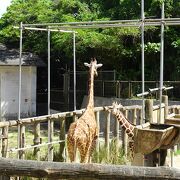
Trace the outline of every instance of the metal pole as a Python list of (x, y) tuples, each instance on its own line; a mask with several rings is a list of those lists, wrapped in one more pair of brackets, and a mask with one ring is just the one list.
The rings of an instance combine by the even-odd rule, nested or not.
[[(141, 27), (141, 44), (142, 48), (141, 49), (141, 53), (142, 69), (142, 92), (143, 94), (145, 90), (144, 83), (144, 18), (145, 20), (144, 13), (144, 0), (141, 0), (141, 18), (142, 22)], [(142, 117), (143, 121), (145, 117), (144, 112), (145, 105), (144, 98), (144, 94), (142, 97)]]
[(22, 64), (22, 37), (23, 25), (21, 21), (20, 26), (20, 45), (19, 60), (19, 92), (18, 99), (19, 97), (18, 102), (18, 119), (22, 118), (21, 117), (21, 88), (22, 74), (22, 66), (21, 68)]
[[(23, 28), (23, 24), (21, 21), (20, 26), (20, 43), (19, 58), (19, 87), (18, 92), (19, 90), (18, 99), (18, 121), (21, 117), (21, 95), (22, 87), (21, 89), (22, 79), (22, 36)], [(17, 144), (18, 148), (20, 148), (21, 144), (21, 127), (22, 126), (18, 125), (18, 129)], [(18, 160), (20, 156), (20, 153), (18, 153), (17, 156)]]
[(74, 71), (74, 110), (76, 110), (76, 53), (75, 38), (75, 32), (73, 32), (73, 57)]
[(50, 114), (50, 30), (48, 30), (48, 114)]
[[(160, 58), (160, 96), (159, 94), (160, 98), (160, 108), (159, 115), (159, 119), (158, 123), (162, 122), (161, 121), (161, 112), (162, 104), (161, 106), (162, 101), (162, 97), (163, 83), (163, 75), (164, 59), (164, 24), (165, 23), (161, 22), (161, 43)], [(161, 18), (164, 19), (164, 0), (162, 3)]]

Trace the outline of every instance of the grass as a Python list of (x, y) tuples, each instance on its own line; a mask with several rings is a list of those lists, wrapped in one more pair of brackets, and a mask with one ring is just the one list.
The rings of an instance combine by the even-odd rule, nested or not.
[[(121, 147), (119, 147), (116, 139), (112, 139), (109, 146), (109, 157), (106, 155), (108, 154), (106, 146), (102, 142), (99, 149), (99, 152), (95, 151), (94, 152), (92, 158), (92, 162), (97, 163), (116, 164), (124, 164), (126, 163), (126, 159), (124, 155), (124, 152)], [(9, 130), (8, 139), (9, 149), (17, 147), (17, 138), (18, 134), (17, 131), (17, 127), (14, 127)], [(33, 137), (34, 139), (33, 131), (31, 126), (30, 125), (27, 129), (26, 127), (25, 140), (25, 144), (29, 145), (33, 145)], [(63, 161), (63, 157), (59, 154), (59, 144), (55, 144), (54, 146), (53, 144), (54, 152), (54, 161), (58, 161), (61, 162)], [(46, 161), (47, 159), (47, 154), (48, 150), (47, 146), (44, 146), (40, 147), (40, 156), (41, 156), (40, 160)], [(34, 155), (34, 149), (29, 149), (25, 151), (25, 159), (34, 160), (37, 158)], [(45, 129), (41, 129), (41, 133), (42, 143), (48, 142), (48, 137), (46, 129), (44, 128)], [(8, 156), (10, 157), (8, 158), (16, 158), (17, 156), (17, 152), (9, 152)], [(57, 131), (54, 135), (53, 141), (57, 141), (59, 138), (59, 134)]]
[(180, 155), (180, 149), (179, 149), (175, 152), (175, 156)]
[(107, 148), (104, 144), (100, 146), (99, 151), (100, 152), (96, 151), (94, 152), (92, 158), (92, 162), (96, 163), (107, 164), (114, 164), (118, 165), (119, 163), (119, 165), (126, 164), (127, 160), (125, 155), (123, 149), (119, 146), (116, 138), (115, 138), (111, 140), (109, 147), (109, 154)]
[[(18, 132), (17, 127), (12, 127), (9, 129), (8, 138), (8, 149), (12, 149), (17, 148), (17, 146)], [(26, 128), (25, 137), (25, 146), (33, 145), (34, 144), (33, 140), (34, 138), (33, 131), (31, 126), (29, 126)], [(27, 149), (25, 152), (25, 159), (33, 160), (37, 158), (34, 157), (33, 149), (34, 150), (32, 147), (31, 149)], [(46, 160), (47, 158), (47, 146), (44, 146), (40, 147), (41, 160)], [(48, 142), (48, 137), (47, 132), (45, 128), (44, 127), (41, 131), (41, 139), (42, 143)], [(14, 151), (8, 153), (8, 157), (11, 158), (16, 158), (17, 156), (17, 151), (13, 152)], [(53, 141), (57, 141), (59, 138), (59, 133), (55, 132), (54, 134)], [(54, 149), (57, 150), (59, 144), (55, 144), (54, 146), (53, 144)]]

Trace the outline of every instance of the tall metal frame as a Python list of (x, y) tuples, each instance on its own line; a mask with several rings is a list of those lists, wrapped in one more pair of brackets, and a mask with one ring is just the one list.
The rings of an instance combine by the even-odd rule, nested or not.
[[(162, 4), (162, 9), (161, 18), (155, 19), (145, 19), (144, 12), (144, 0), (141, 0), (141, 19), (129, 20), (122, 20), (104, 21), (100, 21), (80, 22), (58, 23), (54, 23), (32, 24), (20, 24), (20, 27), (14, 27), (20, 29), (20, 60), (19, 67), (20, 65), (19, 72), (20, 76), (19, 81), (19, 86), (21, 86), (21, 68), (22, 46), (22, 30), (29, 30), (55, 32), (66, 32), (73, 33), (73, 51), (74, 59), (73, 57), (74, 65), (74, 109), (76, 109), (76, 75), (75, 70), (76, 72), (75, 49), (75, 29), (92, 29), (97, 28), (128, 27), (137, 27), (137, 28), (141, 27), (141, 41), (142, 47), (141, 47), (142, 77), (142, 93), (144, 93), (145, 86), (144, 85), (144, 27), (151, 26), (160, 26), (161, 28), (161, 40), (160, 61), (160, 88), (159, 86), (160, 92), (160, 107), (161, 105), (162, 100), (163, 78), (164, 54), (164, 26), (169, 26), (180, 25), (180, 18), (165, 18), (164, 15), (164, 1)], [(144, 96), (142, 96), (142, 116), (144, 120)], [(160, 123), (161, 115), (161, 107), (160, 109), (159, 117), (159, 121)], [(19, 88), (19, 96), (21, 96), (21, 88)], [(18, 118), (20, 119), (20, 104), (19, 107), (19, 114)], [(50, 77), (50, 71), (47, 76)], [(48, 59), (50, 59), (50, 55), (48, 55)], [(49, 105), (50, 102), (49, 102), (48, 101), (48, 106), (50, 109)], [(50, 51), (48, 50), (48, 54), (50, 54)], [(22, 97), (19, 97), (19, 104), (20, 102), (20, 98)], [(50, 93), (48, 89), (48, 94)], [(49, 100), (50, 101), (50, 97), (49, 96)]]
[[(165, 22), (161, 21), (161, 43), (160, 58), (160, 88), (158, 89), (160, 89), (159, 93), (160, 91), (159, 99), (160, 97), (159, 101), (160, 99), (160, 106), (159, 119), (158, 123), (160, 123), (161, 119), (161, 115), (162, 99), (163, 83), (163, 78), (164, 62), (164, 23)], [(164, 19), (164, 2), (163, 0), (161, 11), (161, 18)]]
[[(144, 8), (144, 0), (141, 0), (141, 22), (142, 20), (141, 29), (141, 70), (142, 74), (141, 72), (142, 78), (142, 93), (144, 94), (145, 88), (145, 84), (144, 71), (144, 27), (145, 23)], [(143, 94), (142, 99), (142, 118), (144, 122), (145, 116), (145, 105), (144, 96)]]
[(76, 110), (76, 58), (75, 35), (75, 31), (55, 29), (50, 28), (52, 27), (42, 28), (31, 28), (26, 27), (21, 21), (20, 26), (21, 27), (13, 27), (17, 29), (17, 28), (20, 29), (20, 44), (19, 61), (19, 89), (18, 100), (19, 98), (18, 107), (18, 119), (21, 119), (21, 93), (22, 75), (22, 48), (23, 42), (22, 44), (23, 34), (23, 30), (27, 30), (42, 31), (47, 31), (47, 35), (48, 49), (48, 114), (50, 114), (50, 58), (51, 54), (50, 53), (51, 45), (50, 40), (51, 36), (51, 32), (72, 33), (70, 34), (73, 34), (73, 57), (74, 81), (74, 110)]

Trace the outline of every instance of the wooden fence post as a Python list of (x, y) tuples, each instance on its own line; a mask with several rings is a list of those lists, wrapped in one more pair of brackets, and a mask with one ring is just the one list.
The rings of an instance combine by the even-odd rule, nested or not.
[[(153, 121), (153, 100), (151, 99), (146, 99), (145, 102), (145, 122), (149, 122), (152, 123)], [(154, 154), (156, 153), (151, 152), (153, 153), (148, 154), (144, 156), (146, 160), (146, 161), (143, 162), (144, 166), (151, 166), (149, 167), (153, 166), (153, 160), (155, 155)]]
[(115, 118), (115, 123), (114, 136), (117, 140), (118, 143), (119, 141), (119, 120), (118, 122), (117, 118)]
[[(128, 137), (126, 132), (125, 131), (124, 129), (123, 131), (123, 135), (124, 139), (123, 137), (124, 151), (125, 155), (127, 155), (128, 151)], [(123, 112), (126, 118), (128, 118), (128, 110), (124, 109), (126, 110), (123, 110)]]
[[(98, 131), (98, 136), (96, 141), (96, 145), (97, 157), (97, 162), (99, 162), (99, 151), (100, 147), (99, 140), (99, 133)], [(97, 128), (100, 132), (100, 128), (99, 117), (99, 111), (97, 111), (96, 113), (95, 111), (95, 115), (97, 126)]]
[[(7, 125), (5, 128), (4, 126), (1, 130), (2, 138), (1, 144), (2, 142), (1, 147), (1, 153), (2, 157), (6, 157), (5, 158), (7, 157), (8, 143), (8, 134), (9, 128)], [(0, 180), (10, 180), (10, 177), (8, 176), (1, 176), (0, 174)], [(3, 118), (0, 120), (5, 121), (5, 119)]]
[(73, 116), (73, 122), (75, 122), (78, 118), (78, 117), (74, 111)]
[[(37, 145), (41, 143), (40, 134), (40, 123), (35, 122), (34, 125), (34, 145)], [(38, 160), (40, 160), (40, 148), (36, 147), (34, 149), (34, 157)]]
[[(48, 142), (52, 142), (54, 130), (54, 121), (49, 118), (48, 121)], [(50, 144), (48, 146), (48, 161), (53, 161), (53, 146), (54, 145)]]
[(106, 112), (106, 122), (105, 137), (105, 143), (107, 151), (107, 158), (109, 161), (109, 143), (110, 129), (110, 112)]
[(137, 108), (136, 108), (132, 110), (133, 122), (134, 125), (137, 125)]
[(141, 126), (144, 122), (143, 116), (142, 113), (142, 108), (138, 108), (139, 114), (139, 123)]
[[(17, 147), (18, 149), (23, 147), (24, 145), (25, 131), (25, 127), (18, 119), (18, 126), (17, 124), (18, 129), (18, 133), (17, 144), (18, 142)], [(17, 151), (17, 155), (18, 159), (23, 159), (24, 157), (24, 153), (21, 149), (20, 151)]]
[(145, 102), (145, 122), (149, 122), (152, 123), (153, 121), (153, 100), (151, 99), (146, 99)]
[[(25, 125), (21, 124), (20, 127), (20, 148), (24, 148), (25, 146)], [(24, 150), (20, 150), (19, 153), (19, 159), (24, 159), (25, 158), (25, 154)]]
[(7, 157), (8, 142), (8, 128), (9, 130), (8, 126), (3, 128), (2, 129), (2, 147), (1, 154), (2, 152), (2, 157)]
[(60, 120), (60, 131), (59, 140), (63, 142), (60, 142), (59, 145), (59, 158), (60, 162), (64, 162), (64, 160), (65, 160), (63, 156), (63, 152), (65, 151), (65, 117), (61, 118), (59, 118)]
[(163, 95), (162, 97), (162, 101), (165, 105), (164, 112), (164, 119), (167, 118), (168, 114), (168, 96), (167, 95)]

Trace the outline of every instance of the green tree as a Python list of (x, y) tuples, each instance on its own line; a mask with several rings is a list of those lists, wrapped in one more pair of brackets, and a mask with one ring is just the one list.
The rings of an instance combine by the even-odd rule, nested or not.
[[(67, 22), (105, 20), (134, 19), (139, 19), (140, 17), (141, 1), (121, 0), (106, 0), (104, 1), (96, 0), (18, 0), (13, 0), (12, 4), (8, 9), (7, 13), (0, 19), (0, 41), (10, 46), (17, 47), (19, 46), (19, 31), (12, 26), (19, 26), (20, 22), (27, 23), (43, 23), (54, 22), (52, 23)], [(78, 69), (82, 69), (82, 62), (89, 61), (89, 57), (95, 57), (104, 64), (103, 69), (114, 69), (118, 71), (120, 79), (141, 80), (141, 52), (140, 29), (130, 27), (132, 28), (112, 28), (104, 29), (100, 28), (87, 30), (77, 30), (76, 39), (77, 61)], [(165, 80), (178, 80), (180, 71), (179, 57), (180, 51), (179, 29), (176, 26), (165, 28)], [(160, 27), (149, 27), (145, 29), (145, 72), (146, 80), (159, 80), (159, 59)], [(51, 54), (55, 68), (56, 67), (72, 68), (72, 56), (73, 58), (72, 50), (73, 46), (72, 41), (72, 34), (65, 34), (57, 32), (51, 32)], [(23, 33), (23, 49), (37, 53), (45, 59), (47, 56), (47, 32), (28, 31), (24, 30)], [(161, 6), (162, 0), (150, 0), (145, 2), (145, 18), (160, 18), (161, 12)], [(180, 2), (177, 0), (165, 0), (165, 17), (178, 17), (180, 13)], [(170, 72), (169, 65), (178, 71)]]

